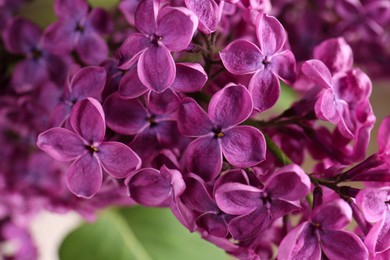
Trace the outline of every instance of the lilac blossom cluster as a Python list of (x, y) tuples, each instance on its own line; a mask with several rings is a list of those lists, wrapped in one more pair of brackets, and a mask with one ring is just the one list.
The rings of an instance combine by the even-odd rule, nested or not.
[[(35, 259), (38, 253), (26, 229), (31, 219), (42, 208), (56, 212), (77, 211), (88, 220), (93, 220), (95, 211), (113, 205), (132, 206), (167, 207), (190, 232), (198, 232), (205, 239), (239, 259), (302, 259), (388, 259), (390, 255), (390, 116), (382, 121), (378, 135), (378, 153), (365, 157), (375, 119), (370, 102), (371, 80), (364, 71), (354, 66), (354, 54), (358, 55), (358, 62), (369, 67), (371, 63), (359, 57), (366, 55), (360, 48), (368, 48), (388, 64), (390, 59), (360, 40), (367, 39), (383, 44), (377, 37), (387, 37), (390, 24), (390, 7), (387, 1), (314, 1), (310, 10), (322, 9), (317, 13), (306, 13), (306, 2), (270, 1), (208, 0), (124, 0), (119, 3), (117, 16), (102, 8), (93, 8), (84, 0), (55, 0), (54, 9), (58, 19), (44, 30), (26, 18), (13, 16), (20, 1), (0, 1), (1, 25), (1, 63), (0, 118), (1, 162), (0, 169), (0, 244), (16, 243), (14, 250), (3, 254), (14, 259)], [(277, 103), (282, 91), (281, 84), (291, 87), (301, 98), (283, 113), (265, 120), (258, 117)], [(316, 163), (309, 171), (302, 166), (309, 157)], [(330, 20), (328, 10), (333, 9), (342, 19)], [(323, 22), (330, 28), (329, 32), (319, 29)], [(365, 22), (355, 21), (356, 12)], [(316, 14), (322, 19), (311, 19)], [(353, 228), (345, 228), (354, 222)]]

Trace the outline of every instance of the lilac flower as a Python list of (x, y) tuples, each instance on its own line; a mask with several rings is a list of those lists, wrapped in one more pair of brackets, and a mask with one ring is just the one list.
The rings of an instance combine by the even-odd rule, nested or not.
[[(199, 19), (199, 23), (198, 27), (200, 31), (206, 34), (209, 34), (217, 30), (218, 25), (219, 21), (220, 11), (221, 6), (218, 6), (214, 0), (185, 0), (185, 5), (196, 14)], [(223, 2), (221, 0), (221, 5)]]
[(29, 21), (24, 18), (13, 18), (8, 24), (3, 33), (3, 38), (6, 49), (11, 53), (25, 56), (25, 59), (17, 64), (12, 75), (12, 83), (16, 92), (23, 93), (30, 91), (49, 80), (60, 84), (64, 82), (70, 60), (70, 58), (58, 56), (54, 54), (44, 46), (42, 46), (41, 39), (42, 32), (38, 26)]
[(307, 259), (320, 260), (323, 252), (329, 259), (368, 259), (368, 254), (367, 249), (358, 236), (349, 231), (341, 230), (352, 220), (352, 210), (346, 202), (340, 199), (336, 199), (320, 206), (313, 211), (311, 217), (310, 221), (304, 221), (288, 233), (281, 243), (279, 247), (278, 259), (282, 260), (287, 259)]
[(389, 250), (390, 248), (390, 187), (383, 187), (378, 189), (372, 188), (367, 188), (360, 191), (356, 199), (358, 204), (361, 208), (364, 215), (367, 220), (372, 223), (375, 223), (367, 235), (365, 239), (365, 243), (371, 255), (376, 256), (374, 255), (379, 254)]
[(138, 171), (125, 180), (127, 187), (128, 185), (130, 197), (140, 204), (146, 206), (168, 206), (175, 202), (176, 198), (182, 194), (186, 187), (181, 174), (178, 170), (170, 169), (163, 165), (159, 171), (152, 168), (145, 168)]
[(275, 172), (264, 184), (264, 188), (259, 188), (250, 185), (234, 182), (226, 183), (222, 185), (215, 190), (215, 198), (218, 206), (225, 213), (238, 216), (230, 221), (228, 228), (234, 239), (241, 240), (245, 240), (251, 238), (268, 227), (274, 220), (281, 217), (294, 210), (300, 209), (299, 200), (306, 196), (310, 188), (310, 179), (298, 165), (288, 165)]
[(102, 62), (108, 55), (109, 51), (106, 43), (100, 34), (108, 34), (112, 29), (111, 17), (105, 10), (98, 8), (90, 10), (88, 4), (85, 0), (56, 0), (54, 8), (59, 21), (52, 24), (46, 29), (44, 36), (44, 45), (52, 51), (62, 54), (66, 54), (75, 49), (81, 60), (85, 63), (91, 65), (96, 65)]
[(280, 94), (280, 88), (279, 77), (287, 82), (293, 81), (295, 76), (295, 58), (291, 51), (285, 48), (287, 37), (284, 29), (278, 20), (274, 17), (266, 15), (259, 15), (256, 27), (256, 33), (260, 48), (251, 42), (244, 40), (236, 40), (229, 44), (220, 54), (221, 59), (224, 65), (229, 72), (236, 75), (250, 74), (254, 73), (249, 84), (249, 90), (253, 99), (254, 108), (260, 112), (264, 111), (272, 107), (278, 99)]
[(383, 120), (380, 126), (378, 133), (378, 153), (382, 160), (386, 163), (389, 168), (390, 166), (390, 138), (389, 140), (390, 132), (390, 116), (389, 116), (384, 119)]
[(195, 137), (199, 137), (192, 142), (187, 147), (185, 160), (187, 169), (192, 172), (200, 176), (207, 181), (215, 178), (221, 170), (222, 164), (222, 153), (228, 162), (237, 167), (250, 167), (264, 160), (266, 147), (264, 136), (258, 129), (250, 126), (236, 126), (248, 118), (252, 112), (252, 103), (251, 98), (247, 90), (241, 85), (229, 84), (215, 94), (210, 101), (207, 115), (202, 109), (192, 98), (184, 98), (178, 113), (178, 124), (179, 130), (184, 136)]
[(85, 198), (91, 198), (98, 192), (102, 184), (103, 179), (102, 168), (114, 178), (125, 178), (133, 171), (140, 167), (141, 161), (138, 156), (130, 148), (123, 144), (118, 142), (103, 142), (106, 128), (105, 123), (105, 118), (102, 107), (96, 99), (88, 98), (77, 103), (73, 108), (70, 117), (70, 124), (73, 131), (66, 129), (57, 127), (48, 130), (38, 136), (37, 146), (57, 160), (66, 162), (73, 161), (67, 173), (67, 182), (70, 189), (75, 195)]
[(140, 81), (148, 88), (157, 92), (162, 92), (170, 86), (175, 79), (176, 67), (173, 59), (170, 53), (172, 51), (177, 52), (187, 48), (198, 25), (198, 19), (190, 10), (180, 7), (164, 7), (160, 9), (158, 1), (154, 0), (142, 0), (138, 5), (135, 14), (135, 24), (140, 33), (134, 33), (129, 36), (122, 45), (119, 51), (120, 69), (129, 69), (138, 59), (137, 71)]

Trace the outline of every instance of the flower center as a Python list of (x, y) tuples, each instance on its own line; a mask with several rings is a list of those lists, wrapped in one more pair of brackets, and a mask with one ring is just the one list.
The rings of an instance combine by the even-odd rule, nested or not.
[(270, 60), (268, 56), (265, 56), (265, 57), (262, 62), (262, 64), (266, 67), (270, 64)]
[(146, 119), (149, 124), (150, 124), (150, 127), (155, 127), (157, 124), (155, 120), (155, 115), (150, 115), (152, 116), (147, 117), (147, 119)]
[(75, 30), (78, 32), (79, 32), (83, 33), (85, 29), (84, 28), (80, 23), (77, 23)]
[(34, 59), (38, 59), (42, 56), (42, 52), (38, 49), (34, 48), (31, 52), (31, 57)]
[(98, 148), (92, 145), (86, 145), (87, 150), (92, 154), (99, 151)]
[(162, 40), (162, 36), (159, 36), (155, 34), (154, 34), (150, 37), (151, 39), (151, 43), (156, 46), (158, 46), (160, 41)]
[(217, 138), (221, 138), (225, 136), (226, 135), (222, 132), (220, 131), (223, 129), (219, 128), (217, 128), (213, 130), (214, 134), (214, 137)]

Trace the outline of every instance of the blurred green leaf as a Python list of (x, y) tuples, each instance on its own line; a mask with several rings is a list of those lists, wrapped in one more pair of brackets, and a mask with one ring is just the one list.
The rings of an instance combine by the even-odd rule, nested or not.
[(219, 260), (228, 259), (228, 256), (220, 249), (206, 241), (202, 240), (197, 233), (192, 234), (179, 223), (168, 209), (137, 207), (132, 208), (112, 209), (103, 212), (95, 223), (82, 225), (67, 236), (63, 242), (60, 249), (60, 260), (67, 260), (81, 259), (86, 260), (105, 260), (109, 259), (122, 260), (130, 260), (134, 259), (141, 260), (147, 260), (151, 259), (160, 260), (180, 260), (184, 259), (189, 260), (208, 259)]

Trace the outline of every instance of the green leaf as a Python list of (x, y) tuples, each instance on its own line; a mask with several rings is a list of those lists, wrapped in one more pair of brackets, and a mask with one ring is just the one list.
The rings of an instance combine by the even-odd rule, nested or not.
[(62, 243), (60, 250), (60, 260), (67, 260), (81, 259), (86, 260), (105, 260), (109, 259), (122, 260), (175, 260), (184, 259), (189, 260), (208, 259), (223, 260), (229, 257), (220, 249), (206, 241), (201, 239), (198, 233), (191, 234), (188, 230), (184, 228), (172, 214), (169, 209), (137, 207), (132, 208), (110, 209), (105, 211), (101, 214), (96, 222), (89, 224), (84, 224), (69, 234)]

